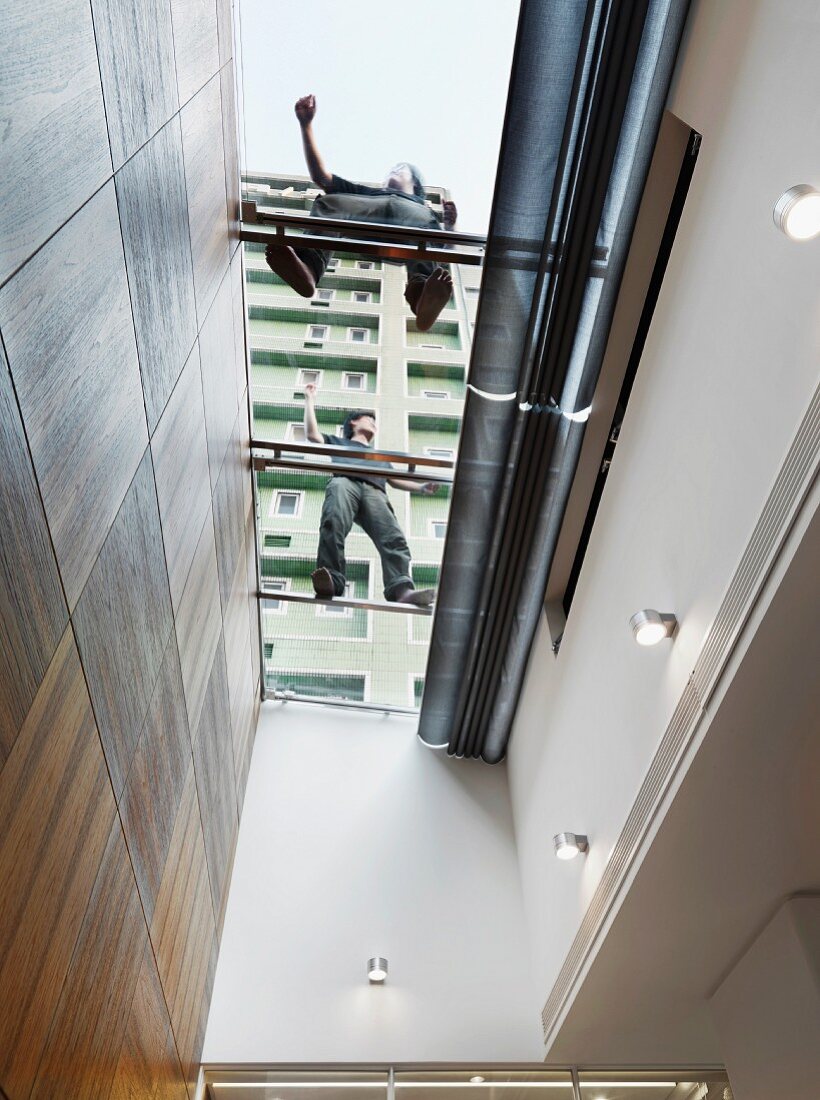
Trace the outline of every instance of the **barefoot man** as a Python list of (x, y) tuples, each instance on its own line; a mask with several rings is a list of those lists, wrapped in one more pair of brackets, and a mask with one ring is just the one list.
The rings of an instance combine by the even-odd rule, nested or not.
[[(386, 493), (385, 482), (404, 491), (429, 495), (437, 492), (435, 483), (422, 484), (395, 476), (372, 476), (361, 474), (344, 474), (341, 470), (328, 482), (321, 516), (317, 568), (312, 575), (314, 590), (319, 597), (331, 598), (345, 593), (345, 541), (354, 523), (361, 527), (377, 548), (381, 559), (385, 597), (387, 601), (429, 606), (436, 596), (433, 589), (415, 589), (410, 573), (410, 550)], [(350, 457), (334, 455), (332, 461), (341, 466), (357, 463), (368, 468), (392, 470), (392, 465), (385, 461), (361, 461), (356, 452), (372, 449), (376, 432), (375, 414), (368, 410), (351, 411), (345, 420), (342, 437), (320, 432), (315, 411), (316, 385), (308, 384), (305, 388), (304, 426), (306, 437), (310, 442), (346, 447), (351, 451)]]
[[(311, 215), (435, 229), (440, 227), (433, 212), (425, 203), (423, 182), (417, 168), (405, 162), (396, 165), (389, 172), (382, 188), (374, 188), (348, 181), (327, 171), (317, 149), (311, 125), (316, 113), (316, 100), (312, 94), (297, 100), (295, 111), (302, 131), (303, 147), (310, 177), (326, 194), (314, 200)], [(405, 295), (420, 331), (429, 331), (449, 299), (452, 291), (452, 278), (445, 268), (430, 262), (407, 261), (408, 280)], [(270, 268), (303, 297), (312, 297), (332, 254), (318, 249), (268, 246), (265, 257)], [(452, 231), (457, 217), (455, 203), (444, 202), (444, 228)]]

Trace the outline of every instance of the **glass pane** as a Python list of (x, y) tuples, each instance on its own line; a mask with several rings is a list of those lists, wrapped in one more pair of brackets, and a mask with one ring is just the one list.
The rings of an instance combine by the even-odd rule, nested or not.
[(513, 1070), (507, 1071), (475, 1069), (445, 1072), (403, 1072), (395, 1074), (396, 1100), (572, 1100), (573, 1092), (571, 1077), (566, 1070)]
[(725, 1100), (729, 1081), (724, 1072), (690, 1070), (683, 1073), (656, 1071), (639, 1071), (618, 1070), (614, 1071), (586, 1071), (579, 1075), (580, 1088), (582, 1100)]
[[(320, 289), (333, 289), (332, 301), (320, 307), (302, 298), (267, 266), (262, 245), (245, 244), (254, 440), (300, 442), (304, 433), (305, 385), (316, 385), (315, 406), (319, 432), (340, 437), (347, 414), (358, 409), (373, 409), (376, 415), (375, 447), (452, 464), (457, 453), (470, 349), (470, 323), (477, 305), (465, 290), (480, 283), (480, 267), (450, 265), (454, 291), (428, 333), (421, 333), (405, 297), (408, 276), (404, 265), (340, 254), (322, 276)], [(330, 458), (305, 452), (287, 456), (292, 466), (329, 468), (271, 468), (255, 473), (262, 579), (288, 579), (288, 590), (311, 602), (278, 601), (263, 612), (265, 679), (267, 692), (416, 710), (422, 698), (432, 616), (314, 605), (311, 573), (316, 569), (321, 515), (330, 473)], [(440, 484), (433, 493), (409, 492), (406, 486), (385, 489), (398, 525), (406, 537), (411, 557), (410, 575), (416, 588), (436, 588), (446, 540), (450, 489)], [(346, 538), (347, 575), (351, 598), (384, 604), (384, 578), (379, 548), (356, 523)], [(431, 475), (452, 478), (451, 467), (428, 467)], [(286, 177), (271, 178), (271, 185), (290, 186)], [(308, 210), (313, 199), (295, 188)], [(395, 476), (400, 478), (407, 468), (396, 462)]]
[(287, 1072), (274, 1069), (239, 1070), (232, 1069), (208, 1070), (204, 1075), (210, 1094), (217, 1100), (386, 1100), (387, 1090), (386, 1073), (321, 1073)]

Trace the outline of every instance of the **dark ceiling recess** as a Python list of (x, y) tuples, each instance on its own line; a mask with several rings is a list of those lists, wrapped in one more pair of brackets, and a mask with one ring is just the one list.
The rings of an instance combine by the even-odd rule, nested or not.
[[(456, 755), (498, 762), (505, 754), (529, 652), (544, 602), (548, 577), (587, 429), (584, 416), (595, 394), (688, 5), (683, 0), (523, 0), (519, 22), (470, 373), (468, 394), (419, 729), (422, 740)], [(532, 241), (541, 242), (539, 264), (532, 265)]]

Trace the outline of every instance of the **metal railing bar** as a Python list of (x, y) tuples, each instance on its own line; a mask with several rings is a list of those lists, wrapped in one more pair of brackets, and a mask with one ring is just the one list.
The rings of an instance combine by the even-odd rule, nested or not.
[(261, 588), (257, 593), (257, 597), (260, 602), (286, 602), (316, 606), (329, 606), (349, 608), (359, 610), (394, 613), (427, 617), (433, 616), (432, 607), (419, 607), (410, 604), (368, 600), (345, 597), (335, 597), (331, 599), (324, 599), (309, 593), (267, 590), (263, 581)]
[[(318, 444), (310, 442), (271, 441), (251, 439), (251, 450), (272, 451), (276, 454), (285, 453), (293, 453), (330, 456), (339, 455), (350, 456), (352, 448), (328, 444)], [(363, 461), (389, 461), (413, 467), (424, 466), (447, 469), (453, 469), (455, 465), (454, 460), (437, 458), (431, 456), (377, 449), (356, 451), (357, 457), (361, 457)]]
[(421, 472), (412, 469), (405, 471), (398, 470), (380, 472), (367, 467), (351, 463), (313, 462), (296, 459), (274, 458), (255, 456), (252, 463), (254, 471), (259, 472), (278, 469), (288, 471), (317, 473), (332, 476), (352, 476), (363, 475), (369, 477), (382, 477), (386, 478), (395, 477), (421, 484), (432, 483), (450, 486), (454, 483), (451, 477)]
[(431, 229), (385, 223), (313, 216), (302, 214), (278, 214), (257, 206), (255, 219), (250, 209), (251, 203), (244, 202), (241, 216), (249, 225), (256, 224), (271, 226), (282, 230), (287, 227), (310, 229), (312, 237), (315, 230), (341, 231), (345, 237), (369, 239), (374, 236), (387, 240), (421, 243), (438, 242), (445, 244), (459, 244), (482, 248), (486, 245), (486, 236), (464, 233), (455, 230)]
[(396, 714), (416, 716), (419, 708), (404, 707), (388, 704), (379, 704), (353, 700), (330, 699), (323, 699), (284, 690), (270, 690), (266, 699), (274, 701), (308, 703), (316, 705), (352, 709), (390, 714)]
[(446, 250), (442, 248), (427, 247), (423, 241), (416, 245), (399, 243), (387, 244), (334, 236), (330, 237), (311, 235), (285, 234), (283, 230), (267, 229), (263, 227), (255, 227), (243, 222), (240, 227), (240, 241), (276, 246), (309, 247), (346, 255), (371, 256), (399, 261), (410, 260), (422, 260), (441, 263), (480, 266), (483, 262), (483, 252), (465, 252), (458, 249)]

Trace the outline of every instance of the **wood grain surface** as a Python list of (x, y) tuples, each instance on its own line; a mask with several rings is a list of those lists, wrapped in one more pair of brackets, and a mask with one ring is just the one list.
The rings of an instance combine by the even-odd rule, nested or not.
[(114, 1079), (148, 935), (119, 819), (115, 818), (49, 1036), (47, 1050), (37, 1074), (30, 1100), (51, 1100), (59, 1096), (81, 1098), (85, 1100), (107, 1100)]
[(0, 326), (70, 610), (75, 606), (148, 442), (147, 430), (114, 186), (111, 181), (0, 291)]
[(240, 408), (245, 399), (248, 383), (248, 374), (245, 327), (244, 275), (243, 266), (243, 250), (239, 249), (234, 255), (231, 262), (231, 272), (235, 350), (236, 385)]
[(221, 601), (224, 615), (234, 581), (238, 561), (243, 554), (244, 529), (245, 521), (244, 506), (245, 494), (240, 441), (241, 415), (237, 415), (221, 472), (213, 496), (214, 521)]
[(207, 1019), (217, 954), (212, 903), (193, 767), (187, 777), (161, 887), (151, 927), (151, 936), (160, 977), (183, 1069), (192, 1098)]
[(148, 943), (144, 950), (143, 959), (109, 1100), (189, 1100), (151, 947)]
[(29, 1095), (45, 1044), (115, 815), (115, 805), (71, 628), (66, 630), (0, 777), (0, 1061), (0, 1083), (12, 1100)]
[(148, 709), (173, 622), (150, 453), (148, 447), (74, 613), (75, 630), (115, 795), (119, 801)]
[(151, 446), (172, 605), (177, 612), (211, 496), (198, 345), (196, 343), (153, 435)]
[(178, 109), (173, 36), (170, 9), (167, 0), (91, 0), (113, 163), (117, 169), (160, 129)]
[(194, 343), (197, 329), (180, 123), (176, 116), (118, 172), (115, 180), (149, 431), (153, 432)]
[(223, 615), (229, 698), (232, 704), (238, 698), (241, 685), (245, 682), (246, 670), (252, 675), (252, 667), (250, 657), (251, 639), (247, 592), (247, 563), (243, 539), (227, 604)]
[(210, 477), (213, 492), (216, 488), (235, 424), (238, 404), (235, 363), (235, 345), (233, 325), (232, 289), (228, 267), (199, 335), (203, 395), (208, 446)]
[(220, 85), (219, 77), (215, 75), (181, 111), (182, 134), (188, 202), (188, 212), (198, 321), (201, 328), (228, 265), (228, 237)]
[[(220, 70), (223, 139), (229, 246), (231, 257), (235, 254), (239, 244), (240, 208), (240, 181), (238, 143), (238, 124), (234, 67), (232, 61)], [(217, 0), (218, 4), (223, 0)]]
[(215, 920), (219, 920), (228, 891), (230, 863), (238, 829), (235, 773), (232, 747), (231, 724), (224, 646), (221, 637), (215, 653), (199, 724), (194, 736), (193, 752), (197, 791), (199, 800)]
[(166, 650), (119, 807), (123, 826), (146, 918), (150, 924), (161, 882), (183, 786), (191, 760), (191, 746), (176, 641), (172, 633), (168, 640)]
[(240, 817), (243, 804), (255, 734), (254, 707), (254, 695), (249, 664), (243, 664), (240, 681), (231, 702), (231, 714), (235, 768), (237, 787), (237, 804)]
[[(111, 160), (90, 6), (85, 0), (43, 0), (35, 5), (28, 0), (5, 0), (0, 9), (0, 39), (6, 64), (0, 65), (0, 102), (4, 105), (1, 144), (3, 170), (0, 174), (0, 285), (58, 229), (111, 174)], [(36, 201), (32, 201), (32, 180), (59, 180), (59, 186), (42, 187)]]
[(219, 69), (219, 56), (216, 7), (215, 0), (171, 0), (176, 61), (177, 79), (180, 105), (185, 104)]
[(0, 770), (9, 753), (65, 627), (68, 615), (48, 531), (4, 354), (0, 346), (0, 531)]
[(212, 513), (209, 509), (199, 536), (191, 567), (175, 620), (178, 649), (190, 729), (195, 730), (198, 724), (214, 654), (222, 627)]
[(251, 511), (246, 521), (245, 544), (248, 592), (248, 607), (251, 635), (250, 659), (251, 663), (251, 675), (255, 694), (259, 694), (259, 685), (261, 673), (261, 640), (259, 606), (257, 595), (258, 584), (256, 546), (254, 534), (255, 517)]

